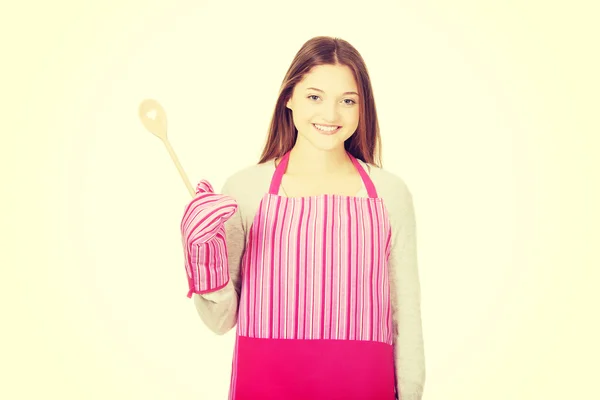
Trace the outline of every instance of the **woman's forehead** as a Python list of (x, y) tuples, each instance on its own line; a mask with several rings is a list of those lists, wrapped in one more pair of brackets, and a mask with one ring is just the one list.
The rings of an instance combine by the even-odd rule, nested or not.
[(327, 93), (332, 93), (357, 92), (357, 85), (352, 71), (348, 66), (332, 65), (321, 65), (315, 67), (303, 76), (303, 79), (298, 83), (297, 88), (304, 90), (310, 88), (318, 89)]

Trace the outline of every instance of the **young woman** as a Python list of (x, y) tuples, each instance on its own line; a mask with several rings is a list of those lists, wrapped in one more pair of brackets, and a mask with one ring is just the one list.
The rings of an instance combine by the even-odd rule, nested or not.
[(380, 138), (374, 98), (367, 69), (361, 55), (345, 40), (319, 36), (306, 42), (295, 57), (285, 77), (276, 104), (266, 145), (258, 163), (229, 176), (219, 196), (205, 180), (198, 187), (198, 195), (187, 208), (181, 225), (190, 287), (199, 314), (210, 329), (221, 335), (237, 325), (230, 391), (230, 400), (261, 399), (360, 400), (421, 400), (425, 378), (425, 368), (420, 303), (420, 287), (416, 253), (416, 228), (411, 194), (401, 178), (382, 169), (378, 161)]

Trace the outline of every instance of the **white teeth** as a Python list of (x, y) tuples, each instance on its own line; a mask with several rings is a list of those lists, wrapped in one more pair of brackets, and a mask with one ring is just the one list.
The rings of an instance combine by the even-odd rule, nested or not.
[(314, 125), (315, 127), (320, 130), (330, 132), (337, 130), (340, 127), (328, 127), (315, 124)]

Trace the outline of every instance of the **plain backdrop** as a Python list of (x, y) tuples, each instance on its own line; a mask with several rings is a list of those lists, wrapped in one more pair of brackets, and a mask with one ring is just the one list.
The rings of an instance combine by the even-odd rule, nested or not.
[(193, 184), (206, 178), (218, 189), (229, 175), (258, 161), (280, 84), (292, 58), (305, 41), (320, 34), (346, 39), (362, 53), (371, 74), (383, 140), (383, 167), (403, 178), (413, 194), (416, 208), (427, 374), (424, 400), (597, 399), (598, 345), (597, 296), (598, 192), (596, 176), (599, 126), (598, 30), (592, 2), (400, 1), (197, 1), (145, 2), (137, 0), (81, 2), (63, 0), (56, 2), (13, 2), (0, 12), (2, 45), (2, 210), (2, 332), (0, 397), (7, 399), (226, 399), (235, 332), (216, 337), (201, 323), (188, 293), (178, 224), (189, 195), (161, 141), (146, 131), (138, 120), (137, 107), (144, 98), (157, 99), (167, 111), (169, 139)]

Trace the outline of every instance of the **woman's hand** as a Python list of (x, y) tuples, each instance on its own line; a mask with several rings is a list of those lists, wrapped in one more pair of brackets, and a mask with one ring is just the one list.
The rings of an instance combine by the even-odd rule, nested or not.
[(211, 184), (205, 180), (201, 180), (196, 187), (196, 197), (186, 206), (180, 226), (184, 251), (186, 269), (189, 287), (188, 298), (194, 293), (202, 294), (217, 290), (225, 286), (229, 280), (228, 262), (224, 223), (236, 212), (238, 205), (232, 197), (215, 193)]

